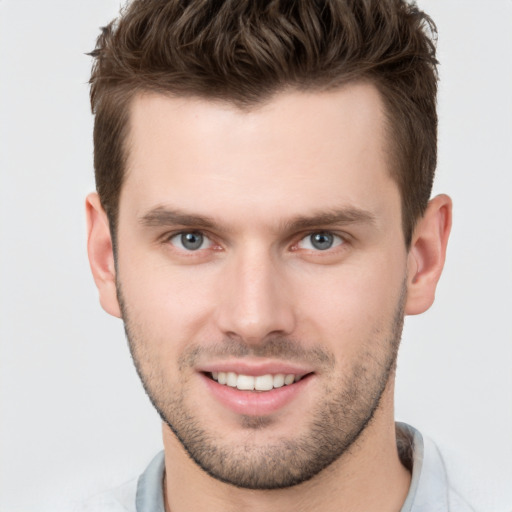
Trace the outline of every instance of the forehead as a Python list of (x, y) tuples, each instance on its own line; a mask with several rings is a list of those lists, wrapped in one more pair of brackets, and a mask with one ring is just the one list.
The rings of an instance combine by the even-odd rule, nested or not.
[(386, 146), (386, 120), (381, 99), (376, 87), (358, 82), (330, 92), (311, 92), (289, 91), (278, 94), (268, 101), (249, 110), (242, 110), (230, 104), (195, 98), (180, 98), (151, 94), (137, 95), (131, 106), (127, 172), (121, 198), (129, 197), (131, 206), (139, 211), (167, 204), (210, 215), (213, 209), (220, 215), (237, 215), (237, 207), (251, 208), (253, 213), (271, 211), (276, 215), (302, 215), (307, 209), (336, 208), (358, 202), (357, 207), (377, 207), (376, 201), (385, 188), (397, 188), (390, 177)]

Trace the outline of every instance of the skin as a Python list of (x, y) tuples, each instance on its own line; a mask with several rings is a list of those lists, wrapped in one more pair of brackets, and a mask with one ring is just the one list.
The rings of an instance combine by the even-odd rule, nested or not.
[[(403, 314), (419, 314), (431, 306), (444, 261), (451, 220), (451, 200), (445, 195), (432, 199), (423, 218), (418, 221), (410, 248), (406, 249), (402, 230), (399, 188), (390, 176), (383, 106), (377, 90), (369, 84), (352, 84), (331, 92), (315, 93), (287, 91), (246, 112), (229, 105), (195, 98), (174, 98), (151, 94), (139, 96), (132, 103), (128, 167), (120, 198), (117, 263), (114, 259), (107, 219), (96, 194), (88, 196), (89, 258), (104, 310), (124, 319), (137, 368), (152, 399), (164, 418), (163, 435), (166, 457), (166, 507), (174, 512), (201, 510), (304, 510), (399, 511), (408, 491), (411, 476), (400, 463), (396, 449), (393, 408), (394, 367)], [(280, 365), (286, 360), (308, 371), (309, 379), (291, 401), (267, 414), (240, 414), (219, 401), (205, 384), (204, 370), (210, 365)], [(312, 437), (314, 421), (326, 422), (326, 433), (332, 437), (336, 424), (353, 431), (351, 439), (335, 434), (339, 455), (305, 482), (283, 489), (256, 490), (237, 487), (221, 481), (234, 467), (261, 468), (274, 453), (283, 466), (260, 472), (275, 481), (285, 468), (299, 465), (283, 447)], [(221, 449), (227, 461), (215, 468), (215, 456), (208, 463), (214, 479), (193, 461), (167, 423), (186, 438), (186, 425), (192, 422), (207, 440), (207, 447)], [(186, 251), (177, 233), (202, 232), (208, 241), (196, 251)], [(325, 251), (311, 246), (310, 234), (333, 233), (335, 244)], [(336, 410), (330, 420), (320, 415), (328, 407)], [(358, 399), (348, 403), (353, 389)]]

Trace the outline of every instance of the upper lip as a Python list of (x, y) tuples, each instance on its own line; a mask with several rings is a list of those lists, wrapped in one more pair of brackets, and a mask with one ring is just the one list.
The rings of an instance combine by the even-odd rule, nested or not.
[(253, 376), (258, 376), (270, 374), (274, 375), (279, 374), (286, 374), (305, 375), (313, 372), (313, 368), (295, 363), (291, 363), (284, 361), (245, 361), (237, 360), (235, 361), (222, 361), (207, 363), (198, 367), (197, 371), (205, 373), (222, 372), (232, 372), (238, 374)]

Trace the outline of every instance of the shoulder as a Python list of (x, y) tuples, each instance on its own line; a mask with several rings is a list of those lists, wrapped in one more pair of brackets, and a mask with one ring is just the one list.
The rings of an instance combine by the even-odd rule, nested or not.
[(475, 510), (454, 490), (451, 487), (449, 490), (449, 503), (450, 509), (449, 507), (450, 512), (475, 512)]
[(77, 504), (72, 510), (72, 512), (136, 512), (135, 505), (135, 499), (137, 487), (137, 479), (134, 479), (116, 488), (91, 497), (85, 501)]
[(160, 451), (152, 460), (140, 476), (118, 487), (90, 498), (74, 507), (71, 512), (135, 512), (139, 511), (146, 512), (164, 512), (164, 506), (163, 490), (162, 486), (165, 466), (164, 452)]

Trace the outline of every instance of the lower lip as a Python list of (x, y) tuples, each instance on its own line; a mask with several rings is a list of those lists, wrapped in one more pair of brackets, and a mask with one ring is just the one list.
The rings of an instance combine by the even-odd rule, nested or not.
[(252, 416), (265, 416), (276, 412), (297, 398), (299, 394), (304, 392), (306, 388), (312, 380), (313, 375), (309, 374), (297, 382), (267, 391), (244, 391), (225, 385), (220, 384), (212, 379), (201, 373), (202, 378), (209, 390), (213, 395), (221, 404), (237, 414)]

